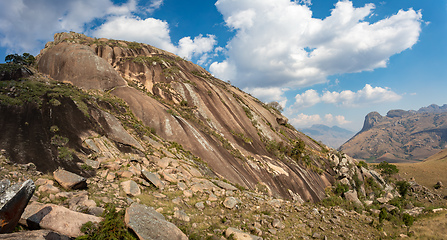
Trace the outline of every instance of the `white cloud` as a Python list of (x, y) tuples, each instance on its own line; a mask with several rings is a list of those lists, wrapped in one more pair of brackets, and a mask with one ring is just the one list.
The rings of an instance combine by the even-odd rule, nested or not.
[(254, 2), (250, 0), (218, 0), (215, 5), (224, 18), (225, 22), (229, 28), (234, 29), (236, 35), (227, 44), (227, 57), (225, 61), (212, 63), (211, 72), (217, 77), (238, 81), (238, 86), (244, 88), (252, 88), (260, 85), (280, 87), (286, 86), (292, 88), (307, 86), (325, 82), (327, 76), (331, 75), (372, 70), (381, 67), (386, 67), (389, 58), (393, 55), (412, 47), (418, 40), (421, 29), (421, 13), (410, 9), (406, 11), (402, 10), (391, 16), (376, 22), (370, 23), (364, 19), (373, 14), (375, 6), (367, 3), (364, 7), (355, 8), (351, 1), (341, 1), (336, 4), (329, 17), (322, 19), (313, 18), (309, 7), (310, 1), (270, 0), (262, 0)]
[[(68, 1), (46, 0), (15, 0), (13, 1), (0, 1), (0, 46), (8, 48), (8, 52), (21, 52), (26, 51), (36, 55), (44, 42), (52, 40), (52, 35), (57, 32), (72, 31), (83, 33), (98, 37), (102, 37), (141, 42), (146, 43), (190, 59), (194, 57), (203, 63), (209, 58), (208, 52), (212, 52), (217, 38), (212, 35), (181, 38), (177, 46), (171, 42), (169, 26), (166, 21), (153, 18), (140, 19), (135, 13), (150, 14), (163, 4), (163, 0), (151, 0), (146, 6), (139, 6), (139, 0), (130, 0), (121, 4), (115, 4), (110, 0), (80, 0)], [(105, 21), (102, 25), (92, 30), (87, 30), (94, 26), (94, 20)]]
[(289, 120), (291, 124), (299, 128), (311, 126), (310, 125), (321, 123), (321, 118), (318, 114), (314, 115), (308, 115), (301, 113), (295, 117)]
[(16, 0), (12, 1), (0, 1), (0, 45), (7, 48), (9, 52), (21, 52), (26, 51), (35, 54), (39, 51), (43, 42), (51, 41), (54, 33), (64, 31), (72, 31), (83, 32), (88, 24), (94, 20), (114, 15), (127, 15), (136, 10), (137, 0), (132, 0), (120, 5), (115, 5), (111, 0), (97, 0), (93, 1), (89, 0), (65, 1), (50, 0)]
[(258, 88), (250, 88), (243, 89), (244, 91), (249, 93), (255, 96), (260, 100), (266, 103), (274, 101), (276, 101), (284, 108), (287, 102), (287, 97), (283, 96), (283, 92), (288, 89), (274, 88), (276, 87), (268, 88), (262, 88), (258, 87)]
[[(204, 36), (200, 35), (192, 39), (189, 37), (185, 37), (179, 40), (177, 54), (181, 56), (190, 59), (194, 56), (209, 56), (207, 55), (203, 55), (205, 54), (212, 51), (216, 43), (217, 43), (216, 38), (214, 35), (207, 35), (207, 37), (202, 37)], [(203, 63), (206, 59), (207, 58), (199, 60)]]
[(340, 115), (334, 116), (331, 114), (326, 114), (323, 119), (320, 115), (316, 114), (312, 115), (308, 115), (301, 113), (294, 117), (289, 120), (291, 124), (298, 128), (305, 128), (315, 124), (322, 124), (331, 126), (334, 125), (345, 125), (351, 123), (351, 121), (346, 120), (344, 116)]
[(400, 100), (402, 96), (394, 92), (390, 89), (386, 87), (385, 88), (379, 87), (373, 87), (367, 83), (364, 88), (354, 92), (350, 90), (346, 90), (339, 92), (333, 92), (327, 91), (322, 94), (318, 94), (315, 90), (311, 89), (301, 94), (297, 94), (295, 98), (296, 99), (295, 103), (291, 106), (291, 110), (296, 110), (301, 108), (310, 107), (316, 104), (321, 102), (329, 104), (334, 104), (338, 106), (351, 107), (358, 107), (372, 104), (376, 104), (386, 102), (392, 102)]
[(93, 36), (124, 40), (129, 40), (138, 42), (149, 43), (154, 46), (165, 50), (173, 52), (177, 50), (175, 46), (171, 43), (171, 39), (169, 33), (169, 26), (167, 22), (157, 19), (151, 18), (141, 19), (137, 17), (119, 16), (110, 19), (93, 32)]

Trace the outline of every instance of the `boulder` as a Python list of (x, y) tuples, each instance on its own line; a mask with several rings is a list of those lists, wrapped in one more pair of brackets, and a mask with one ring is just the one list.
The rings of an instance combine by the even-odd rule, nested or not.
[(225, 235), (228, 239), (232, 234), (234, 240), (262, 240), (262, 238), (257, 236), (252, 235), (244, 232), (240, 230), (235, 228), (230, 227), (225, 231)]
[(158, 174), (142, 170), (142, 177), (143, 177), (151, 183), (158, 188), (162, 190), (164, 189), (164, 183), (163, 183), (158, 175)]
[(133, 196), (137, 196), (141, 194), (141, 191), (137, 183), (132, 180), (127, 180), (129, 181), (122, 182), (121, 185), (124, 191), (127, 195)]
[(21, 216), (23, 212), (34, 192), (35, 188), (34, 182), (31, 180), (27, 180), (22, 184), (18, 183), (11, 186), (9, 180), (5, 179), (5, 180), (0, 181), (0, 233), (5, 233), (12, 232), (19, 221)]
[(1, 234), (0, 236), (0, 240), (24, 240), (22, 239), (31, 240), (70, 240), (70, 238), (68, 237), (49, 230), (36, 230), (32, 231), (28, 231), (18, 232), (6, 234)]
[(226, 190), (234, 191), (238, 190), (237, 188), (230, 184), (219, 180), (214, 181), (215, 184), (222, 188)]
[(78, 175), (65, 170), (59, 169), (54, 172), (53, 173), (55, 180), (64, 188), (68, 190), (73, 189), (83, 189), (87, 187), (86, 179), (85, 178)]
[(75, 238), (84, 234), (79, 230), (82, 226), (82, 225), (90, 221), (94, 223), (99, 223), (102, 219), (102, 218), (91, 215), (86, 214), (73, 211), (68, 209), (64, 207), (53, 204), (42, 204), (37, 202), (33, 202), (26, 207), (24, 212), (21, 217), (20, 222), (21, 224), (26, 226), (31, 229), (38, 229), (40, 228), (54, 231), (69, 237)]
[(128, 227), (133, 230), (140, 240), (158, 239), (159, 240), (188, 240), (188, 237), (178, 228), (173, 224), (165, 220), (163, 215), (157, 212), (151, 207), (138, 203), (134, 203), (126, 209), (125, 218), (125, 222)]
[(176, 210), (174, 213), (174, 217), (182, 221), (188, 222), (190, 221), (190, 217), (182, 210)]
[(361, 202), (358, 198), (357, 192), (354, 190), (350, 190), (344, 193), (345, 200), (346, 198), (347, 200), (352, 202), (360, 206), (363, 206)]
[(225, 207), (229, 209), (233, 209), (240, 201), (237, 199), (233, 197), (228, 197), (224, 200), (223, 204)]

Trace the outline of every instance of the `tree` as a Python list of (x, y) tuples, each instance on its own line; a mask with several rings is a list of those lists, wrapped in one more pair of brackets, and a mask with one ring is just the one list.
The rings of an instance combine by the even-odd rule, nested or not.
[(268, 103), (267, 102), (267, 106), (268, 106), (280, 112), (284, 111), (283, 110), (283, 108), (277, 101), (273, 101)]
[(30, 65), (34, 64), (35, 60), (35, 57), (32, 55), (28, 53), (23, 53), (22, 55), (14, 54), (10, 54), (5, 57), (5, 62), (9, 63), (13, 63), (17, 64), (30, 66)]
[(383, 161), (376, 167), (379, 169), (381, 169), (381, 173), (386, 175), (388, 176), (392, 176), (390, 175), (395, 174), (399, 172), (399, 169), (394, 165), (387, 163), (389, 162)]
[(413, 224), (414, 220), (414, 217), (406, 213), (404, 214), (403, 215), (402, 219), (404, 223), (407, 227), (407, 235), (409, 232), (410, 228)]

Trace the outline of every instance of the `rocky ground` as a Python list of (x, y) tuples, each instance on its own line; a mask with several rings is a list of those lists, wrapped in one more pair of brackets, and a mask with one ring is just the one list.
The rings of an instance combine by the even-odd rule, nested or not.
[[(52, 231), (60, 236), (74, 238), (82, 235), (80, 227), (88, 221), (99, 222), (104, 220), (100, 217), (108, 204), (112, 204), (119, 211), (126, 210), (126, 225), (141, 239), (150, 239), (156, 235), (163, 239), (323, 239), (369, 239), (407, 237), (407, 227), (401, 222), (392, 219), (384, 221), (383, 226), (379, 222), (380, 207), (386, 207), (390, 213), (397, 208), (390, 203), (396, 194), (395, 190), (385, 191), (378, 197), (358, 198), (356, 192), (351, 190), (343, 195), (347, 200), (341, 198), (328, 189), (328, 198), (320, 203), (305, 203), (280, 199), (269, 196), (268, 188), (262, 185), (258, 186), (257, 191), (248, 191), (239, 186), (235, 186), (224, 180), (208, 178), (195, 162), (189, 159), (182, 150), (166, 148), (162, 143), (157, 144), (159, 150), (146, 157), (133, 154), (121, 154), (104, 136), (86, 141), (98, 150), (98, 155), (85, 160), (82, 168), (97, 173), (88, 179), (60, 169), (51, 174), (43, 174), (35, 170), (34, 164), (13, 164), (2, 154), (0, 175), (15, 182), (33, 179), (37, 188), (21, 219), (21, 226), (15, 229), (22, 234), (32, 234), (27, 230), (40, 228)], [(441, 196), (413, 182), (410, 196), (437, 205), (445, 204)], [(333, 170), (338, 171), (342, 182), (350, 183), (349, 173), (361, 168), (348, 166), (349, 159), (343, 157), (341, 161), (333, 157), (336, 163)], [(401, 208), (413, 215), (429, 213), (420, 205)], [(6, 234), (0, 235), (0, 239), (15, 239)], [(355, 193), (352, 198), (348, 193)]]

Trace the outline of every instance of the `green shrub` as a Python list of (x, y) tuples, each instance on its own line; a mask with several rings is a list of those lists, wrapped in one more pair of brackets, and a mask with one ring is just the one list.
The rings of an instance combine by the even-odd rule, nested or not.
[(340, 182), (337, 182), (336, 187), (333, 192), (337, 195), (339, 196), (344, 193), (348, 191), (349, 191), (349, 185), (338, 183)]
[(79, 240), (88, 240), (92, 239), (99, 240), (118, 239), (123, 240), (136, 240), (137, 238), (135, 235), (129, 232), (124, 222), (124, 210), (117, 212), (114, 206), (109, 204), (104, 212), (103, 215), (104, 220), (98, 224), (94, 224), (91, 222), (86, 223), (81, 227), (81, 231), (86, 234), (75, 239)]
[(399, 193), (402, 197), (403, 198), (405, 198), (407, 194), (410, 187), (410, 184), (406, 181), (397, 181), (396, 183), (397, 189)]
[(359, 161), (357, 165), (358, 167), (362, 167), (366, 169), (368, 169), (368, 164), (364, 161)]
[(381, 170), (381, 173), (386, 175), (388, 176), (392, 176), (390, 175), (395, 174), (399, 172), (399, 170), (396, 166), (385, 161), (383, 161), (376, 167)]

